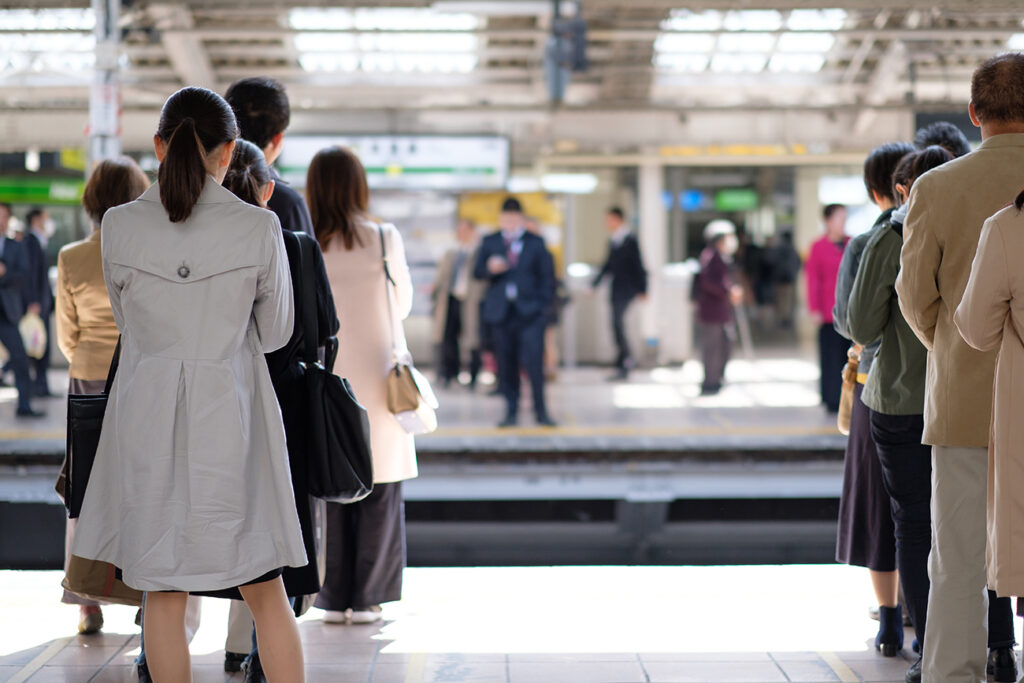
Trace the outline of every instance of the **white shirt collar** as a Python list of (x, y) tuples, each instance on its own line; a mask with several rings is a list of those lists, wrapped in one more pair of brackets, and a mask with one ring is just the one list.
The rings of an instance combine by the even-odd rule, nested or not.
[(621, 245), (630, 233), (630, 229), (628, 225), (624, 223), (611, 235), (611, 241), (617, 246)]

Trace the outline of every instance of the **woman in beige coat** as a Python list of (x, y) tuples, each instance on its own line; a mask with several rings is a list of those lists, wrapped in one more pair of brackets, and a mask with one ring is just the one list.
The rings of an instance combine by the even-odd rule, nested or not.
[(998, 349), (994, 385), (988, 471), (988, 586), (1000, 596), (1024, 596), (1024, 501), (1019, 490), (1024, 480), (1024, 423), (1021, 419), (1024, 401), (1024, 273), (1018, 265), (1024, 257), (1024, 192), (1015, 203), (992, 216), (984, 225), (964, 295), (954, 315), (954, 321), (965, 341), (971, 346), (982, 351)]
[[(369, 193), (364, 168), (356, 156), (346, 148), (334, 147), (319, 151), (310, 164), (307, 181), (309, 208), (341, 324), (336, 373), (348, 379), (369, 417), (374, 476), (374, 492), (365, 500), (349, 505), (327, 504), (327, 572), (315, 605), (327, 611), (324, 620), (330, 623), (368, 623), (380, 619), (380, 604), (400, 600), (406, 553), (402, 481), (418, 476), (414, 439), (403, 429), (386, 405), (386, 377), (396, 358), (409, 357), (402, 322), (411, 312), (413, 289), (400, 232), (393, 226), (376, 224), (368, 217)], [(385, 255), (393, 283), (386, 282), (382, 251)]]
[[(93, 230), (88, 238), (65, 246), (59, 251), (55, 314), (58, 345), (69, 362), (69, 394), (97, 394), (102, 393), (119, 334), (112, 311), (102, 271), (100, 225), (106, 210), (136, 200), (149, 186), (149, 179), (132, 159), (122, 157), (101, 161), (93, 171), (84, 190), (82, 204), (91, 221)], [(80, 605), (79, 632), (83, 634), (95, 633), (102, 628), (103, 618), (99, 603), (65, 591), (61, 602)], [(69, 519), (66, 526), (65, 553), (65, 571), (71, 555), (76, 520)]]

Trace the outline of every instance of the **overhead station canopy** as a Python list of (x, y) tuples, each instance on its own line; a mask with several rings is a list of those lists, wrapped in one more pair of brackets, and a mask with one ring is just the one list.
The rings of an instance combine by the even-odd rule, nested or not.
[[(778, 129), (742, 131), (728, 137), (701, 129), (677, 131), (665, 121), (618, 124), (615, 116), (648, 114), (811, 112), (960, 111), (965, 106), (971, 72), (982, 59), (1006, 50), (1024, 49), (1024, 29), (1019, 0), (945, 0), (924, 6), (917, 0), (704, 0), (696, 4), (669, 0), (562, 0), (561, 18), (585, 20), (585, 69), (573, 70), (561, 104), (551, 106), (551, 39), (557, 23), (549, 0), (362, 0), (339, 7), (312, 0), (168, 0), (125, 3), (120, 20), (123, 48), (121, 77), (126, 139), (145, 140), (153, 131), (129, 120), (135, 112), (150, 116), (173, 91), (189, 83), (224, 91), (234, 79), (268, 75), (285, 82), (293, 103), (295, 132), (330, 130), (322, 120), (305, 128), (303, 116), (337, 115), (336, 132), (365, 134), (388, 130), (416, 133), (487, 133), (516, 139), (516, 154), (531, 155), (571, 137), (596, 150), (604, 143), (622, 151), (627, 131), (641, 144), (681, 143), (681, 132), (696, 136), (695, 143), (779, 141)], [(30, 0), (0, 11), (0, 110), (25, 120), (14, 139), (29, 138), (41, 114), (87, 110), (94, 57), (93, 15), (87, 0)], [(827, 137), (799, 120), (790, 120), (792, 144)], [(54, 135), (69, 137), (81, 131), (53, 119)], [(857, 135), (873, 130), (869, 117), (857, 120)]]

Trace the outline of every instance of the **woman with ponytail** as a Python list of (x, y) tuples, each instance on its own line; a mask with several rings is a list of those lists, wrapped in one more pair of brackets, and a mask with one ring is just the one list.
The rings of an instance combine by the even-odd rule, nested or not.
[(244, 202), (221, 186), (232, 158), (238, 129), (231, 109), (219, 95), (201, 88), (185, 88), (172, 95), (164, 105), (153, 146), (161, 163), (157, 182), (136, 201), (107, 211), (102, 222), (103, 271), (115, 320), (121, 334), (121, 355), (74, 544), (74, 555), (110, 562), (120, 569), (125, 583), (147, 593), (144, 619), (148, 671), (156, 683), (192, 681), (184, 621), (187, 594), (238, 589), (254, 614), (265, 674), (270, 683), (304, 681), (303, 659), (297, 627), (281, 579), (282, 568), (307, 565), (293, 494), (282, 421), (264, 355), (287, 344), (293, 329), (293, 295), (280, 224), (275, 214)]

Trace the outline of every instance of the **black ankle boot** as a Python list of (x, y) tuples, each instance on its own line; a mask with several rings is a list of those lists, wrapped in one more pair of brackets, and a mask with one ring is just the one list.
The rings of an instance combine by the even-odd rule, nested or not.
[(995, 681), (1002, 683), (1014, 683), (1017, 679), (1016, 657), (1011, 647), (997, 648), (990, 650), (987, 665), (987, 673), (993, 677)]
[(903, 648), (904, 636), (904, 631), (901, 606), (895, 607), (880, 607), (879, 618), (880, 624), (878, 633), (875, 642), (876, 649), (880, 650), (884, 657), (894, 657)]

